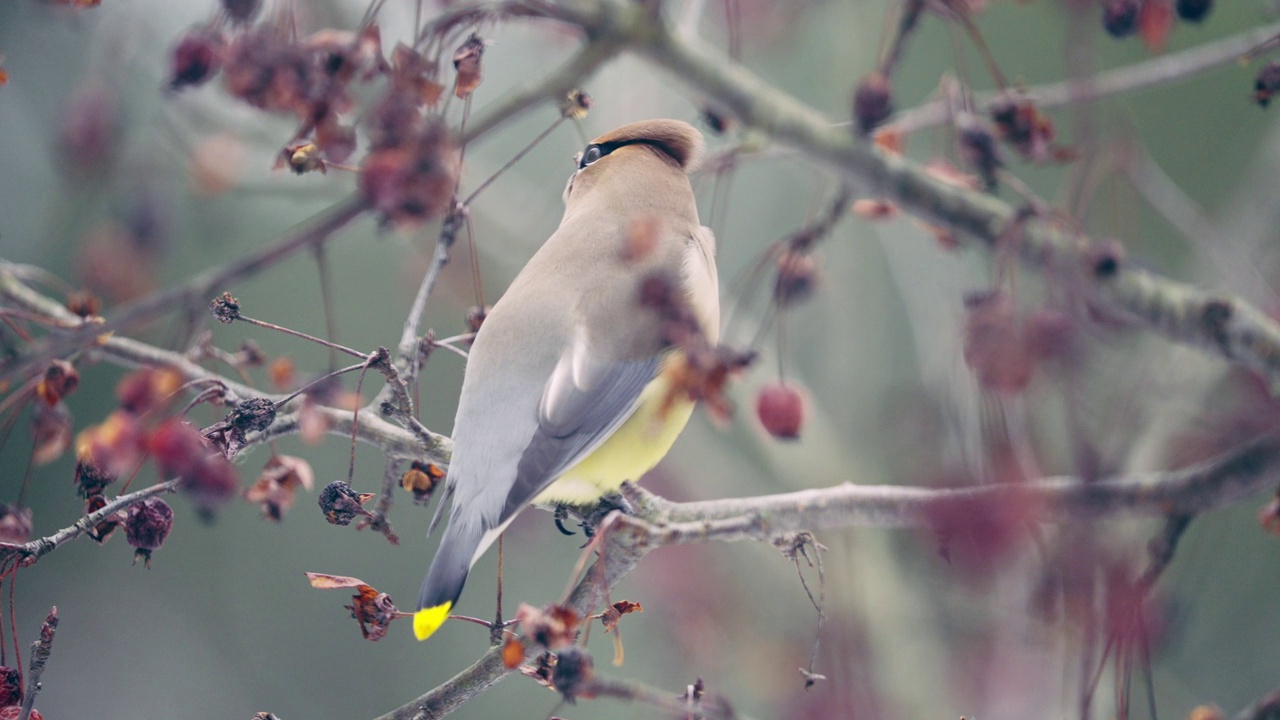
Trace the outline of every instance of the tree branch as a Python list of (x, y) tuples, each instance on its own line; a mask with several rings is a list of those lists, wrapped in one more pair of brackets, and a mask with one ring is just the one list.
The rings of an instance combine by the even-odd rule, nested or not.
[(42, 626), (39, 638), (31, 644), (30, 651), (29, 672), (27, 676), (23, 702), (17, 720), (28, 720), (34, 708), (35, 698), (42, 688), (41, 681), (42, 674), (52, 651), (52, 643), (59, 620), (57, 606), (53, 606)]
[(1250, 368), (1267, 379), (1275, 390), (1280, 389), (1280, 326), (1261, 311), (1231, 294), (1210, 292), (1130, 265), (1119, 258), (1097, 263), (1087, 238), (1049, 219), (1023, 217), (1017, 209), (992, 196), (949, 184), (929, 174), (920, 164), (857, 139), (846, 130), (835, 128), (815, 111), (772, 86), (729, 58), (676, 36), (655, 19), (634, 6), (620, 6), (616, 0), (602, 0), (613, 12), (583, 15), (581, 21), (603, 23), (612, 35), (627, 38), (631, 49), (664, 68), (686, 84), (714, 98), (725, 110), (811, 159), (843, 174), (848, 180), (878, 196), (884, 196), (925, 221), (951, 230), (993, 249), (1014, 223), (1021, 223), (1019, 258), (1027, 266), (1079, 275), (1095, 308), (1132, 320), (1177, 342), (1198, 347)]
[[(1052, 83), (1026, 88), (1024, 92), (1035, 100), (1038, 108), (1042, 110), (1097, 101), (1145, 88), (1186, 80), (1213, 69), (1235, 62), (1259, 45), (1280, 35), (1280, 23), (1273, 23), (1216, 41), (1105, 72), (1092, 77)], [(887, 125), (904, 134), (941, 125), (949, 121), (951, 113), (946, 100), (935, 100), (901, 113), (888, 121)], [(1000, 97), (999, 93), (979, 93), (975, 103), (980, 112), (985, 112)]]
[(103, 322), (84, 326), (74, 331), (50, 335), (11, 364), (0, 369), (0, 381), (29, 376), (40, 370), (53, 359), (65, 356), (91, 344), (97, 335), (129, 328), (177, 310), (191, 307), (193, 303), (205, 303), (228, 284), (254, 275), (301, 251), (318, 245), (369, 208), (363, 197), (353, 196), (328, 208), (304, 228), (258, 250), (219, 267), (193, 277), (184, 283), (150, 295), (134, 303), (121, 308)]
[[(1103, 520), (1121, 517), (1174, 515), (1188, 517), (1236, 502), (1280, 482), (1280, 438), (1268, 436), (1245, 444), (1205, 463), (1172, 472), (1140, 474), (1092, 482), (1063, 477), (1019, 483), (950, 488), (846, 485), (750, 498), (674, 503), (629, 484), (623, 487), (636, 515), (612, 514), (599, 531), (605, 535), (603, 555), (571, 592), (567, 604), (582, 616), (591, 614), (603, 598), (603, 589), (616, 586), (650, 551), (663, 546), (712, 541), (767, 540), (796, 531), (864, 527), (930, 527), (937, 511), (959, 505), (967, 512), (982, 515), (1013, 501), (1038, 511), (1035, 517), (1044, 522), (1060, 523)], [(444, 717), (512, 671), (502, 665), (500, 647), (494, 647), (451, 680), (376, 720), (421, 720)]]
[(108, 517), (140, 500), (156, 495), (175, 492), (180, 482), (177, 478), (142, 489), (126, 495), (117, 496), (100, 509), (83, 516), (72, 525), (62, 529), (51, 535), (33, 540), (22, 544), (0, 543), (0, 556), (18, 555), (23, 566), (33, 565), (41, 558), (59, 547), (91, 530)]
[[(88, 351), (124, 367), (165, 367), (176, 371), (186, 380), (203, 380), (219, 382), (232, 400), (262, 396), (278, 403), (287, 395), (265, 393), (202, 367), (181, 354), (124, 337), (113, 335), (90, 347)], [(447, 465), (451, 447), (449, 438), (432, 432), (419, 424), (413, 431), (407, 430), (387, 421), (377, 413), (363, 413), (356, 435), (362, 441), (378, 447), (390, 455), (401, 457), (424, 458), (441, 465)], [(37, 292), (18, 279), (9, 266), (0, 262), (0, 296), (18, 306), (56, 319), (83, 322), (56, 301)], [(299, 432), (297, 411), (279, 413), (272, 425), (263, 432), (250, 434), (248, 441), (251, 445)], [(350, 437), (352, 433), (352, 415), (350, 411), (327, 407), (316, 408), (326, 417), (330, 433)], [(96, 330), (102, 326), (86, 321), (86, 326)]]

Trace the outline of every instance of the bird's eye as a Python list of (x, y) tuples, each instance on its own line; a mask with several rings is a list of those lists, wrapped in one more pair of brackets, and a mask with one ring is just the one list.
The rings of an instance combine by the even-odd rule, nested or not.
[(599, 145), (592, 144), (587, 147), (582, 154), (579, 166), (579, 169), (584, 168), (600, 159), (604, 155)]

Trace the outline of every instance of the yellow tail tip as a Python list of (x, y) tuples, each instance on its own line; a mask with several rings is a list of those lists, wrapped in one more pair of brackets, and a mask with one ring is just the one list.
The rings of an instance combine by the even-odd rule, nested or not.
[(435, 633), (447, 618), (452, 605), (451, 601), (433, 607), (420, 609), (414, 615), (413, 621), (415, 637), (420, 641), (425, 640)]

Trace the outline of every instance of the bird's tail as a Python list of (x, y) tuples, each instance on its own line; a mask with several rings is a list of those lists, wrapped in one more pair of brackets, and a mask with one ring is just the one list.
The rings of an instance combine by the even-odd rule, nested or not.
[(421, 589), (417, 611), (414, 616), (414, 631), (418, 640), (424, 640), (431, 636), (447, 618), (451, 609), (460, 597), (473, 560), (485, 534), (484, 522), (479, 518), (464, 518), (456, 511), (451, 518)]

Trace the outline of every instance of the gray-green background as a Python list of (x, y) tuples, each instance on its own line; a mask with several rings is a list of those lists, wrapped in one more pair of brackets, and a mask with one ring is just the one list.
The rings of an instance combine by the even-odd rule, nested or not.
[[(205, 525), (179, 497), (174, 532), (148, 571), (135, 565), (121, 536), (102, 548), (84, 539), (67, 545), (18, 577), (15, 602), (24, 649), (51, 604), (63, 618), (38, 705), (47, 718), (243, 718), (267, 709), (288, 720), (373, 717), (442, 682), (484, 650), (486, 633), (465, 623), (450, 623), (430, 643), (418, 644), (400, 622), (381, 643), (364, 642), (342, 608), (346, 593), (308, 589), (303, 571), (355, 575), (409, 606), (435, 545), (424, 537), (429, 514), (400, 495), (392, 520), (403, 544), (324, 523), (311, 494), (278, 526), (239, 502)], [(1008, 557), (995, 577), (976, 581), (941, 562), (931, 539), (915, 533), (861, 530), (825, 533), (828, 623), (817, 671), (832, 678), (805, 694), (796, 668), (806, 663), (815, 617), (790, 564), (766, 545), (738, 544), (658, 550), (613, 593), (646, 608), (623, 622), (628, 662), (612, 669), (607, 636), (592, 638), (598, 669), (679, 691), (697, 676), (753, 717), (1067, 717), (1075, 704), (1062, 684), (1078, 665), (1057, 627), (1027, 612), (1040, 561), (1033, 551)], [(213, 0), (104, 0), (100, 8), (76, 12), (29, 0), (0, 4), (0, 48), (12, 82), (0, 90), (0, 254), (75, 278), (81, 244), (88, 233), (143, 206), (159, 216), (165, 246), (158, 283), (169, 284), (266, 243), (353, 190), (349, 172), (299, 177), (269, 168), (293, 126), (230, 100), (217, 84), (177, 96), (163, 92), (168, 50), (183, 29), (213, 13)], [(925, 483), (911, 461), (976, 442), (979, 394), (960, 356), (962, 295), (989, 282), (990, 258), (979, 252), (948, 253), (909, 220), (876, 225), (848, 218), (820, 250), (823, 280), (813, 301), (787, 315), (787, 373), (809, 389), (811, 414), (802, 442), (767, 441), (752, 420), (753, 390), (777, 375), (772, 340), (758, 365), (731, 390), (741, 409), (728, 428), (715, 428), (701, 412), (648, 485), (671, 497), (700, 499), (776, 492), (839, 483)], [(1258, 499), (1196, 522), (1161, 589), (1167, 630), (1156, 648), (1155, 683), (1162, 717), (1180, 717), (1199, 702), (1236, 710), (1280, 682), (1276, 541), (1257, 528)], [(1200, 77), (1101, 104), (1093, 116), (1099, 137), (1139, 139), (1178, 185), (1221, 221), (1222, 239), (1199, 239), (1211, 257), (1225, 253), (1268, 272), (1280, 128), (1249, 100), (1253, 70), (1230, 64)], [(1190, 428), (1222, 378), (1224, 364), (1138, 333), (1118, 332), (1090, 360), (1078, 392), (1088, 431), (1113, 469), (1166, 467), (1168, 441)], [(874, 63), (887, 5), (878, 1), (791, 3), (743, 0), (745, 63), (837, 121), (846, 118), (852, 86)], [(395, 344), (435, 230), (381, 233), (364, 218), (329, 244), (339, 340), (358, 349)], [(486, 192), (473, 209), (486, 290), (491, 302), (559, 220), (561, 192), (581, 137), (566, 123)], [(834, 190), (831, 179), (791, 156), (746, 161), (735, 178), (718, 235), (725, 298), (767, 245), (811, 218)], [(978, 22), (1007, 76), (1030, 85), (1063, 78), (1068, 44), (1104, 69), (1150, 58), (1137, 40), (1115, 43), (1090, 24), (1073, 36), (1061, 2), (993, 3)], [(1253, 280), (1216, 272), (1189, 240), (1122, 182), (1110, 181), (1096, 193), (1087, 225), (1098, 234), (1125, 236), (1131, 256), (1175, 276), (1235, 289), (1272, 310)], [(660, 115), (696, 121), (699, 101), (674, 78), (623, 58), (586, 84), (598, 104), (582, 128), (591, 137), (623, 122)], [(561, 593), (578, 551), (542, 513), (526, 513), (511, 531), (506, 562), (506, 602), (547, 603)], [(483, 29), (492, 39), (478, 109), (556, 67), (578, 43), (557, 30), (516, 23)], [(248, 314), (319, 334), (323, 328), (315, 264), (301, 257), (231, 288)], [(74, 92), (90, 82), (110, 97), (111, 156), (96, 174), (68, 170), (58, 142)], [(922, 102), (959, 63), (948, 28), (931, 16), (911, 43), (896, 82), (900, 107)], [(1071, 473), (1060, 384), (1045, 373), (1020, 401), (1046, 473)], [(82, 510), (72, 491), (72, 457), (36, 471), (29, 499), (39, 536), (71, 523)], [(464, 189), (474, 187), (556, 117), (542, 107), (468, 148)], [(461, 709), (458, 718), (545, 717), (558, 698), (515, 676)], [(189, 165), (196, 147), (221, 133), (245, 147), (235, 187), (215, 196), (194, 192)], [(458, 357), (435, 354), (422, 380), (423, 421), (448, 432), (462, 368)], [(1175, 28), (1170, 52), (1267, 22), (1265, 2), (1222, 2), (1204, 26)], [(469, 261), (459, 252), (432, 302), (424, 325), (454, 335), (471, 300)], [(323, 369), (327, 355), (297, 340), (242, 326), (214, 328), (223, 348), (250, 336), (271, 354), (288, 354), (304, 372)], [(69, 402), (79, 429), (110, 412), (118, 368), (84, 367), (82, 388)], [(347, 444), (330, 436), (319, 448), (286, 439), (280, 449), (312, 461), (320, 484), (345, 477)], [(0, 454), (0, 500), (15, 500), (29, 449), (24, 420)], [(364, 9), (358, 2), (301, 3), (308, 27), (352, 27)], [(478, 566), (459, 611), (492, 614), (493, 554)], [(598, 701), (555, 710), (567, 718), (654, 717), (654, 710)], [(1124, 558), (1141, 558), (1144, 524), (1093, 527)], [(381, 18), (386, 44), (408, 36), (412, 2), (391, 0)], [(1060, 199), (1066, 172), (1014, 166), (1046, 198)], [(383, 467), (377, 451), (361, 447), (354, 484), (372, 491)], [(923, 159), (947, 146), (944, 133), (913, 137), (910, 152)], [(933, 434), (904, 421), (930, 405), (943, 408)], [(707, 3), (704, 33), (722, 44), (720, 3)], [(976, 87), (990, 86), (975, 54), (965, 49), (963, 64)], [(251, 479), (267, 455), (259, 448), (243, 457), (242, 473)], [(696, 180), (706, 220), (714, 181)], [(1076, 140), (1069, 113), (1056, 115), (1065, 143)], [(1037, 283), (1023, 273), (1024, 302), (1036, 305)], [(163, 344), (176, 332), (163, 324), (146, 337)]]

